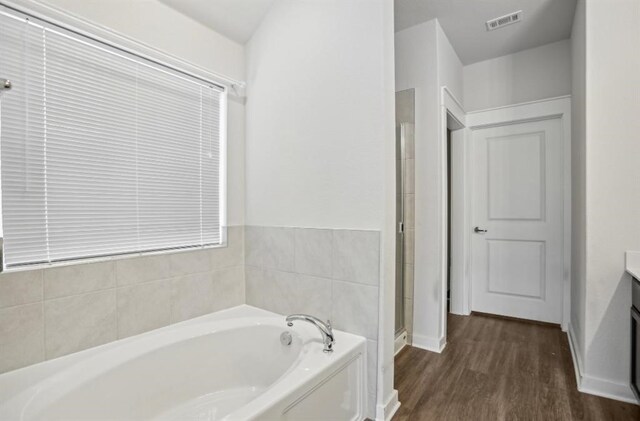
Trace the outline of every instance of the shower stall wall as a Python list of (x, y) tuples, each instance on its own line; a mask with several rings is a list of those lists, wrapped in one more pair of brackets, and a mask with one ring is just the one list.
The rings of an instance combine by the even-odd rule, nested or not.
[(413, 299), (414, 227), (414, 205), (415, 201), (414, 182), (414, 157), (415, 134), (414, 121), (414, 89), (396, 92), (396, 178), (397, 186), (396, 213), (397, 223), (396, 246), (396, 300), (395, 329), (397, 338), (406, 334), (406, 342), (410, 344), (412, 337)]

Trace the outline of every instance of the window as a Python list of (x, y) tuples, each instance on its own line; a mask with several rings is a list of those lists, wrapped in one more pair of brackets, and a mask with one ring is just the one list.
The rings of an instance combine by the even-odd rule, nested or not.
[(0, 8), (0, 78), (12, 80), (12, 88), (3, 92), (0, 98), (0, 133), (4, 268), (112, 255), (222, 244), (224, 123), (226, 108), (226, 92), (223, 88), (59, 27)]

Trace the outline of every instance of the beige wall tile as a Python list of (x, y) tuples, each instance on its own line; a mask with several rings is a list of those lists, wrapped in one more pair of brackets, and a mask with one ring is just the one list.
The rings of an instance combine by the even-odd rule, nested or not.
[(4, 273), (0, 274), (0, 308), (38, 302), (43, 299), (43, 291), (42, 270), (32, 270), (30, 271), (24, 271), (9, 273)]
[(115, 272), (115, 262), (111, 261), (107, 262), (103, 262), (83, 264), (78, 264), (49, 268), (44, 270), (44, 293), (45, 299), (51, 299), (79, 294), (111, 288), (116, 285)]
[(413, 123), (415, 120), (414, 114), (415, 92), (414, 88), (396, 92), (396, 124), (407, 122)]
[(239, 266), (244, 264), (244, 228), (241, 226), (230, 226), (227, 231), (227, 247), (214, 248), (210, 250), (211, 266), (212, 270), (235, 266)]
[(52, 300), (45, 302), (45, 324), (46, 328), (45, 343), (46, 359), (54, 358), (113, 341), (117, 338), (116, 331), (116, 292), (114, 288), (110, 290), (95, 292)]
[(406, 230), (413, 230), (415, 226), (415, 195), (411, 194), (404, 194), (404, 204), (403, 208), (404, 214), (404, 222)]
[(117, 288), (117, 295), (118, 338), (123, 338), (165, 326), (171, 323), (171, 312), (172, 280), (163, 280), (159, 281)]
[(259, 269), (248, 267), (246, 272), (247, 304), (285, 315), (296, 313), (307, 313), (326, 320), (331, 318), (331, 293), (332, 289), (331, 280), (269, 269)]
[(378, 287), (334, 280), (333, 282), (332, 307), (332, 315), (335, 327), (338, 329), (364, 336), (369, 339), (377, 340), (378, 320)]
[(404, 279), (404, 298), (413, 298), (414, 282), (414, 264), (405, 264), (403, 273)]
[(213, 285), (210, 273), (198, 273), (177, 278), (172, 281), (172, 322), (178, 322), (206, 314), (212, 312), (213, 306)]
[(310, 275), (330, 278), (332, 275), (332, 258), (333, 236), (333, 230), (321, 229), (312, 229), (296, 228), (294, 232), (295, 241), (294, 257), (295, 255), (295, 272)]
[[(244, 227), (230, 227), (228, 231), (228, 247), (131, 258), (104, 262), (90, 263), (0, 274), (0, 372), (6, 371), (102, 344), (116, 339), (140, 333), (193, 317), (245, 303)], [(279, 253), (286, 257), (287, 240), (290, 236), (293, 251), (293, 231), (276, 230), (268, 230), (263, 244), (275, 246), (273, 251), (263, 255), (266, 262), (278, 263)]]
[(162, 254), (153, 256), (135, 257), (116, 261), (116, 268), (117, 284), (120, 286), (129, 285), (156, 280), (166, 279), (170, 278), (170, 262), (167, 254)]
[(293, 271), (294, 267), (294, 228), (267, 227), (262, 230), (263, 236), (264, 248), (262, 249), (263, 255), (262, 255), (264, 267), (278, 270), (289, 271)]
[(415, 159), (406, 159), (404, 165), (404, 172), (405, 170), (404, 179), (404, 194), (415, 194)]
[(253, 306), (261, 307), (262, 301), (261, 293), (267, 286), (263, 285), (264, 273), (264, 269), (252, 266), (245, 266), (245, 291), (246, 303)]
[(246, 277), (246, 296), (248, 304), (281, 314), (285, 314), (290, 310), (291, 306), (287, 298), (283, 297), (281, 289), (281, 285), (294, 283), (296, 279), (296, 274), (287, 272), (251, 267), (247, 267), (245, 275)]
[(413, 329), (413, 300), (405, 297), (404, 306), (404, 316), (405, 328), (410, 336), (412, 335)]
[(244, 230), (245, 263), (246, 265), (256, 267), (263, 267), (263, 256), (262, 258), (264, 244), (263, 237), (263, 227), (255, 226), (246, 226)]
[(371, 285), (379, 285), (379, 269), (380, 239), (379, 232), (375, 231), (341, 230), (334, 230), (333, 239), (333, 279), (348, 281)]
[(213, 307), (212, 311), (217, 311), (235, 306), (240, 305), (245, 303), (245, 278), (243, 266), (235, 266), (212, 272), (213, 303)]
[(407, 230), (404, 234), (404, 246), (403, 250), (404, 254), (404, 264), (414, 264), (415, 235), (414, 230)]
[(44, 357), (44, 323), (42, 303), (36, 303), (0, 309), (0, 373), (16, 369), (43, 361)]
[(406, 129), (405, 146), (405, 154), (404, 159), (415, 159), (415, 125), (408, 125)]
[(294, 271), (294, 228), (266, 227), (245, 227), (245, 236), (246, 260), (248, 265), (286, 271)]
[(210, 249), (206, 249), (204, 250), (185, 251), (173, 253), (167, 255), (170, 266), (170, 275), (171, 277), (203, 272), (207, 272), (211, 270)]
[(279, 278), (277, 293), (284, 301), (287, 305), (283, 314), (306, 313), (317, 317), (325, 321), (331, 319), (331, 313), (332, 281), (328, 279), (299, 274), (294, 278)]

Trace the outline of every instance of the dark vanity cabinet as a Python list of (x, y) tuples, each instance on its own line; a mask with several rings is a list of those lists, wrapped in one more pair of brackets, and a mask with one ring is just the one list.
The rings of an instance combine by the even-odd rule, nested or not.
[(640, 281), (634, 277), (632, 281), (632, 302), (633, 304), (631, 308), (631, 374), (630, 379), (631, 383), (631, 387), (637, 399), (640, 401)]

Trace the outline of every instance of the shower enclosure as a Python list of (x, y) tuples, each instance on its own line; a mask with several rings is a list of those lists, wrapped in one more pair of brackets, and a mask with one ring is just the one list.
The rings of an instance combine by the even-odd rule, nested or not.
[(414, 110), (415, 96), (414, 89), (396, 92), (396, 217), (397, 221), (396, 242), (396, 298), (395, 329), (396, 337), (402, 342), (411, 343), (412, 335), (413, 301), (414, 223), (414, 205), (415, 201), (414, 182), (415, 163), (414, 150), (415, 137), (414, 122)]

